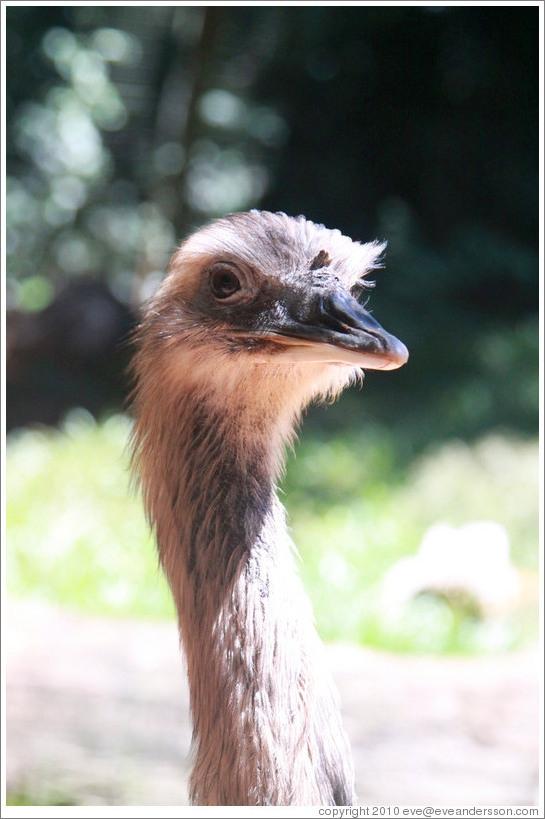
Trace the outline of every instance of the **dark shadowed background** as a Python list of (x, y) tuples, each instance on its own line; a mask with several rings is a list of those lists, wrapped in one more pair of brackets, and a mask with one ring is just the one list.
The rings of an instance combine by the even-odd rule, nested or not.
[(10, 319), (17, 365), (9, 369), (8, 425), (54, 418), (70, 405), (88, 406), (94, 413), (121, 400), (118, 378), (112, 378), (111, 344), (126, 329), (127, 315), (152, 288), (176, 244), (195, 226), (225, 212), (253, 207), (303, 214), (358, 239), (385, 238), (390, 243), (374, 300), (378, 318), (407, 342), (412, 363), (393, 378), (371, 375), (372, 386), (362, 397), (366, 412), (402, 426), (416, 446), (437, 436), (478, 433), (499, 424), (533, 435), (537, 422), (538, 60), (537, 7), (233, 7), (11, 7), (7, 11), (8, 307), (25, 313), (49, 306), (62, 287), (71, 286), (64, 305), (26, 326), (26, 315)]
[[(172, 606), (157, 567), (138, 500), (127, 491), (126, 340), (142, 302), (157, 285), (177, 244), (195, 227), (223, 213), (255, 207), (306, 216), (359, 240), (386, 239), (388, 246), (370, 305), (381, 324), (408, 344), (411, 360), (398, 373), (367, 373), (363, 390), (351, 390), (333, 407), (310, 409), (284, 485), (295, 538), (304, 560), (301, 570), (325, 638), (400, 652), (481, 655), (526, 651), (537, 636), (538, 496), (538, 138), (538, 6), (528, 6), (44, 6), (6, 8), (6, 144), (8, 592), (15, 601), (14, 633), (30, 637), (25, 602), (111, 616), (172, 619)], [(11, 804), (140, 804), (146, 796), (103, 790), (104, 770), (83, 785), (62, 766), (68, 752), (60, 750), (53, 774), (40, 756), (53, 754), (46, 740), (24, 760), (31, 738), (52, 731), (34, 715), (46, 713), (40, 701), (17, 700), (11, 712)], [(27, 653), (20, 644), (12, 666), (12, 691), (43, 690), (50, 708), (59, 683), (32, 677)], [(529, 754), (528, 783), (508, 804), (530, 803), (536, 758)], [(412, 563), (425, 536), (435, 563)], [(404, 801), (385, 786), (366, 801)], [(493, 795), (477, 787), (466, 799), (492, 805)], [(489, 529), (455, 529), (485, 519)], [(405, 600), (403, 610), (389, 608), (392, 598)], [(416, 804), (418, 790), (406, 796), (405, 804)], [(50, 612), (56, 630), (63, 620)]]

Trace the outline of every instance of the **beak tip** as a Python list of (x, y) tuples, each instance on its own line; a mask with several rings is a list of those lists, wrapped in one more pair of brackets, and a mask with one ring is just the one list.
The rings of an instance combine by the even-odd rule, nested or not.
[(388, 370), (397, 369), (406, 364), (409, 358), (409, 352), (406, 346), (402, 342), (395, 338), (395, 343), (390, 355), (388, 365), (383, 368)]

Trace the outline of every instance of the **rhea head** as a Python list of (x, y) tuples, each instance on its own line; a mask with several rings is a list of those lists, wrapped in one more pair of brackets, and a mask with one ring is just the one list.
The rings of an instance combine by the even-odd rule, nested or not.
[(341, 234), (305, 219), (255, 210), (224, 217), (193, 233), (172, 257), (167, 276), (147, 312), (142, 330), (144, 358), (156, 358), (158, 378), (177, 383), (182, 392), (197, 390), (203, 398), (232, 407), (252, 407), (258, 414), (269, 411), (284, 416), (288, 426), (301, 409), (314, 397), (335, 394), (365, 369), (390, 370), (402, 366), (408, 358), (407, 347), (386, 331), (357, 299), (374, 285), (365, 278), (378, 264), (384, 245), (377, 242), (360, 244)]

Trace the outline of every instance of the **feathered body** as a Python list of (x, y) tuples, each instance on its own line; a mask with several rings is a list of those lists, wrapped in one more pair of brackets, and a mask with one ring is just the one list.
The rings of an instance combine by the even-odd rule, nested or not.
[[(225, 217), (193, 234), (174, 255), (166, 279), (145, 311), (138, 335), (138, 349), (134, 363), (134, 468), (141, 484), (147, 513), (155, 529), (160, 558), (174, 596), (186, 658), (194, 726), (195, 763), (190, 784), (191, 802), (202, 805), (349, 805), (355, 802), (353, 766), (349, 746), (341, 722), (338, 700), (315, 628), (311, 608), (297, 575), (283, 509), (275, 494), (285, 449), (303, 408), (314, 398), (337, 393), (361, 371), (354, 365), (328, 359), (334, 346), (329, 337), (346, 331), (331, 327), (338, 318), (318, 321), (329, 334), (325, 362), (313, 337), (301, 344), (296, 332), (307, 333), (309, 315), (316, 324), (316, 290), (323, 302), (333, 285), (347, 292), (361, 285), (362, 277), (373, 267), (382, 249), (377, 243), (362, 245), (299, 217), (254, 212)], [(352, 358), (353, 350), (346, 348), (341, 357)]]

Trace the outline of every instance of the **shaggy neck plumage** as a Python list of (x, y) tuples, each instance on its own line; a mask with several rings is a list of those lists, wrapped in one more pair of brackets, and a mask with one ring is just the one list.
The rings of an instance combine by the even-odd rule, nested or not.
[(321, 646), (313, 627), (311, 609), (294, 570), (283, 510), (276, 498), (275, 481), (286, 424), (278, 405), (256, 415), (244, 406), (244, 395), (236, 395), (237, 407), (221, 405), (202, 392), (189, 390), (175, 400), (147, 406), (143, 389), (135, 432), (137, 459), (149, 515), (155, 525), (160, 556), (175, 599), (187, 659), (193, 717), (196, 760), (191, 782), (191, 801), (203, 805), (352, 804), (354, 800), (350, 754), (340, 722), (336, 697), (321, 658)]

